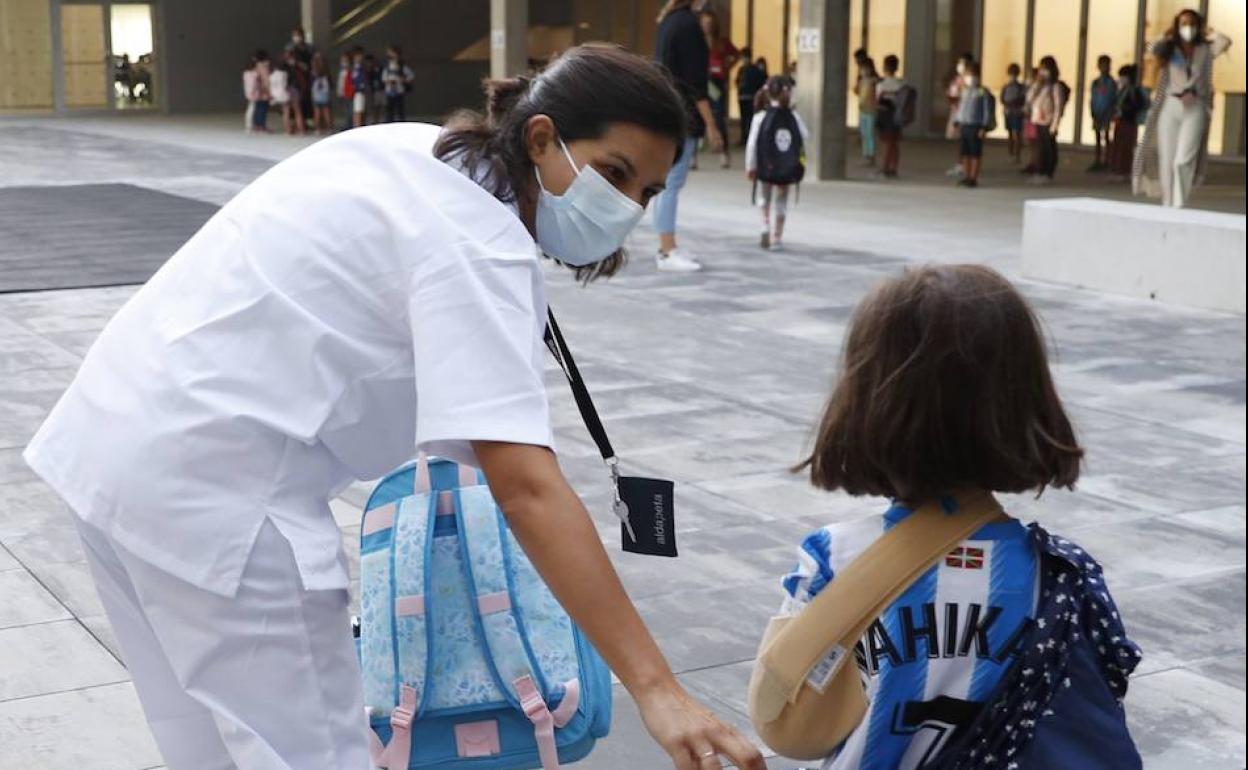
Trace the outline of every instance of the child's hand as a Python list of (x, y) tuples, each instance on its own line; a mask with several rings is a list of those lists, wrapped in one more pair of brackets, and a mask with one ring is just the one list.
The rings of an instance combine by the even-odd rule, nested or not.
[(748, 170), (746, 173), (747, 179), (752, 182), (756, 181), (757, 175), (756, 170)]
[(981, 129), (978, 133), (979, 138), (982, 139), (986, 138), (988, 133), (986, 130)]

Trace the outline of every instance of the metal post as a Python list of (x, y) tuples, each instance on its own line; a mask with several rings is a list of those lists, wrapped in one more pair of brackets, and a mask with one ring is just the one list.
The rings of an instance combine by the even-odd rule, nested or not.
[(849, 46), (850, 0), (804, 0), (800, 7), (797, 59), (797, 106), (810, 128), (811, 138), (808, 148), (809, 166), (818, 180), (844, 179), (846, 167), (846, 110)]
[(116, 102), (114, 78), (115, 61), (113, 51), (111, 31), (112, 23), (112, 2), (105, 1), (101, 3), (103, 19), (105, 70), (104, 74), (105, 110), (111, 112), (116, 110)]
[(490, 46), (491, 54), (491, 77), (498, 79), (517, 76), (527, 71), (529, 67), (528, 56), (528, 0), (490, 0), (491, 18)]
[(1137, 85), (1142, 85), (1143, 71), (1143, 61), (1145, 53), (1145, 30), (1148, 0), (1139, 0), (1137, 8), (1137, 22), (1134, 53), (1135, 51), (1134, 62), (1137, 67)]
[(1084, 119), (1084, 106), (1086, 88), (1087, 72), (1088, 22), (1090, 0), (1082, 0), (1081, 5), (1077, 68), (1077, 75), (1078, 80), (1075, 90), (1075, 116), (1073, 145), (1078, 146), (1082, 144), (1082, 127)]
[(1024, 78), (1030, 77), (1031, 69), (1035, 66), (1034, 53), (1034, 28), (1036, 5), (1036, 0), (1028, 0), (1026, 14), (1026, 27), (1024, 61)]
[(61, 12), (61, 0), (51, 0), (50, 11), (53, 93), (53, 108), (55, 113), (62, 113), (66, 110), (65, 99), (65, 69), (63, 51)]
[(329, 57), (330, 53), (328, 49), (331, 44), (331, 15), (330, 0), (300, 0), (301, 24), (306, 34), (309, 43), (319, 47), (324, 56)]

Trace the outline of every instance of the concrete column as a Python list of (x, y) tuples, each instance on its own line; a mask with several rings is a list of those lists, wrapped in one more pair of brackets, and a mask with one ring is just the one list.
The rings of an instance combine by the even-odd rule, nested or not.
[(307, 36), (308, 42), (324, 53), (328, 60), (331, 43), (331, 15), (330, 0), (300, 0), (301, 22)]
[(491, 77), (498, 79), (519, 75), (528, 70), (528, 0), (490, 0), (491, 17), (490, 22)]
[(935, 4), (928, 0), (907, 0), (905, 43), (901, 64), (903, 77), (916, 91), (916, 122), (907, 129), (908, 135), (925, 136), (932, 134), (930, 126), (934, 93), (943, 99), (943, 86), (939, 82), (945, 73), (936, 71), (933, 62), (934, 39), (936, 26)]
[(817, 180), (845, 179), (846, 161), (846, 111), (849, 45), (850, 0), (801, 0), (797, 57), (797, 107), (812, 133), (807, 147), (808, 169)]

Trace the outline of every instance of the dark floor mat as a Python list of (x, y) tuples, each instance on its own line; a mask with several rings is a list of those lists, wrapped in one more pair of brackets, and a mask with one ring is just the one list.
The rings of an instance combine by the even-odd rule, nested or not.
[(0, 293), (144, 283), (197, 230), (217, 211), (216, 205), (126, 184), (90, 185), (22, 187), (0, 188)]

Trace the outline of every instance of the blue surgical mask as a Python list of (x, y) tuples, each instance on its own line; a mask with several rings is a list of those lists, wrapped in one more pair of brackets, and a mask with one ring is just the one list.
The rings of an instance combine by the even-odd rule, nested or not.
[(563, 194), (556, 196), (544, 187), (539, 170), (535, 169), (540, 192), (536, 208), (536, 228), (537, 242), (546, 254), (568, 265), (582, 267), (607, 258), (620, 249), (627, 236), (643, 216), (644, 208), (612, 185), (589, 164), (579, 169), (561, 138), (560, 147), (577, 176)]

